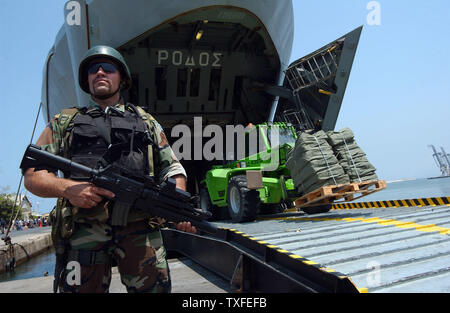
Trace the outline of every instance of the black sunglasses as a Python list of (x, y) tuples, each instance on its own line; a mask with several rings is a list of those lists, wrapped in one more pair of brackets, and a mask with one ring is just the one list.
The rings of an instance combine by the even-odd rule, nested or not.
[(105, 73), (114, 73), (118, 70), (117, 69), (113, 64), (105, 62), (101, 62), (97, 63), (93, 63), (90, 65), (89, 66), (88, 70), (88, 74), (93, 74), (97, 73), (100, 67), (102, 68)]

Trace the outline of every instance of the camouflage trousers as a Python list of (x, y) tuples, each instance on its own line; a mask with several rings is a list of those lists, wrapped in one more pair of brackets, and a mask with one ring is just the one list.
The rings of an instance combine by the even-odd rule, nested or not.
[(159, 230), (152, 230), (145, 221), (130, 223), (124, 228), (114, 228), (107, 224), (77, 224), (76, 230), (70, 238), (71, 248), (69, 252), (69, 261), (79, 261), (79, 268), (81, 273), (78, 280), (79, 285), (72, 282), (68, 277), (72, 275), (71, 269), (66, 269), (62, 278), (62, 292), (79, 293), (108, 293), (111, 280), (111, 266), (117, 265), (121, 278), (121, 282), (125, 285), (128, 292), (151, 293), (171, 293), (171, 283), (169, 270), (166, 258), (166, 253), (162, 243), (162, 237)]

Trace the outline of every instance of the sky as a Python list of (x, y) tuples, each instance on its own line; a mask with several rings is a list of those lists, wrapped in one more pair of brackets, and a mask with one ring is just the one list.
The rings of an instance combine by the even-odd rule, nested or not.
[[(439, 176), (440, 172), (433, 159), (430, 144), (443, 148), (450, 154), (450, 57), (450, 0), (417, 1), (397, 0), (384, 0), (376, 1), (377, 6), (370, 6), (369, 0), (293, 0), (295, 25), (291, 62), (310, 53), (360, 26), (364, 26), (346, 92), (335, 130), (348, 127), (354, 131), (356, 142), (366, 153), (369, 160), (376, 168), (379, 179), (394, 180)], [(47, 55), (64, 20), (64, 0), (0, 0), (0, 89), (2, 113), (0, 117), (0, 145), (2, 152), (0, 167), (0, 192), (15, 193), (19, 185), (20, 175), (19, 165), (26, 147), (30, 142), (41, 96), (43, 68)], [(43, 213), (50, 211), (56, 201), (36, 197), (28, 193), (34, 210)], [(41, 114), (38, 121), (33, 143), (46, 125)]]

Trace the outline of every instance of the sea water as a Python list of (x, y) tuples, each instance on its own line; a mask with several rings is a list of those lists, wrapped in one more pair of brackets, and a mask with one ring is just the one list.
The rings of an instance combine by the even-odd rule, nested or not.
[(356, 200), (354, 202), (378, 201), (385, 200), (400, 200), (413, 199), (437, 197), (450, 197), (450, 177), (444, 177), (446, 178), (426, 179), (419, 179), (403, 181), (387, 182), (387, 186), (386, 189), (379, 191)]
[[(356, 200), (356, 202), (376, 201), (385, 200), (400, 200), (437, 197), (450, 197), (450, 177), (445, 178), (429, 179), (420, 179), (400, 181), (391, 182), (387, 182), (387, 188), (383, 190)], [(0, 282), (38, 277), (43, 277), (47, 273), (53, 276), (55, 263), (55, 256), (52, 250), (38, 256), (23, 264), (18, 266), (14, 272), (0, 274)]]
[(4, 282), (14, 280), (18, 280), (39, 277), (43, 277), (47, 275), (54, 275), (55, 260), (55, 256), (54, 251), (55, 250), (51, 249), (47, 251), (32, 258), (28, 261), (17, 266), (14, 271), (10, 272), (5, 272), (0, 275), (0, 282)]

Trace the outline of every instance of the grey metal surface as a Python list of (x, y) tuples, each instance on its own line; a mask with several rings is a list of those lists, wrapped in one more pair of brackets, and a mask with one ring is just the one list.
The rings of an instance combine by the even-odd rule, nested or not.
[[(227, 7), (232, 7), (242, 11), (249, 12), (260, 20), (262, 25), (258, 31), (262, 33), (267, 33), (275, 48), (281, 68), (276, 76), (277, 83), (281, 83), (284, 76), (282, 71), (288, 66), (292, 48), (294, 23), (292, 0), (193, 0), (189, 1), (141, 0), (126, 2), (119, 0), (102, 1), (98, 0), (78, 0), (80, 7), (80, 20), (78, 24), (67, 23), (67, 16), (72, 10), (64, 9), (64, 22), (49, 53), (48, 68), (45, 63), (42, 85), (42, 93), (43, 113), (45, 118), (49, 119), (63, 108), (73, 106), (85, 106), (89, 99), (88, 95), (81, 91), (77, 83), (78, 65), (82, 57), (89, 47), (100, 44), (107, 45), (117, 48), (150, 30), (158, 28), (176, 17), (182, 18), (192, 11), (199, 11), (199, 20), (220, 21), (224, 23), (242, 23), (243, 15), (239, 13), (220, 12), (218, 16), (208, 16), (202, 9), (214, 7), (223, 7), (225, 12)], [(208, 47), (207, 51), (216, 49), (213, 47)], [(181, 48), (184, 43), (179, 43)]]
[(450, 291), (450, 206), (436, 206), (434, 207), (385, 208), (341, 210), (333, 210), (327, 213), (310, 216), (302, 213), (285, 215), (252, 223), (242, 224), (221, 223), (221, 226), (237, 229), (258, 239), (320, 264), (349, 276), (357, 287), (362, 291), (375, 292), (435, 292), (442, 293)]

